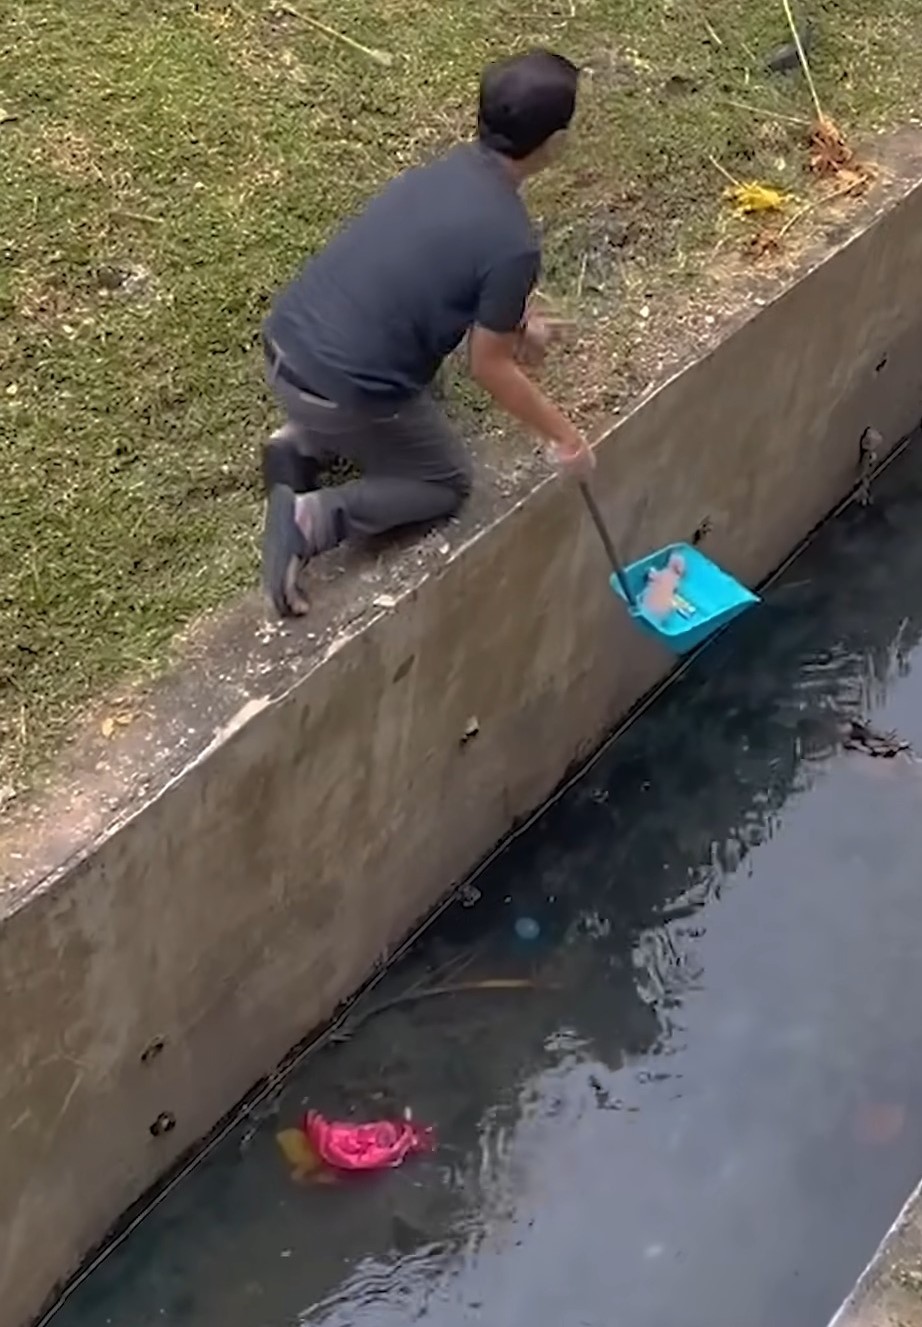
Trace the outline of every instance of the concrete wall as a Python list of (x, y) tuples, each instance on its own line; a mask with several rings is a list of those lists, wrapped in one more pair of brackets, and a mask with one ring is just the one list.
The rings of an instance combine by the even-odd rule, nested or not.
[(922, 1185), (914, 1191), (855, 1288), (833, 1319), (829, 1327), (922, 1327)]
[[(632, 703), (664, 674), (670, 661), (632, 630), (608, 589), (602, 554), (572, 492), (546, 482), (389, 611), (285, 685), (267, 678), (259, 712), (92, 844), (71, 843), (69, 864), (31, 878), (25, 859), (8, 888), (0, 938), (0, 1314), (5, 1327), (19, 1327), (127, 1206), (291, 1046), (361, 982), (377, 959), (604, 735)], [(922, 398), (922, 305), (913, 275), (922, 272), (922, 189), (911, 187), (887, 212), (627, 418), (600, 447), (599, 499), (635, 555), (714, 519), (710, 553), (749, 582), (765, 576), (854, 483), (860, 434), (872, 422), (891, 445), (918, 423)], [(155, 1138), (148, 1127), (164, 1111), (176, 1118), (174, 1130)], [(33, 828), (35, 842), (53, 842), (54, 824)], [(165, 1048), (144, 1062), (142, 1055), (156, 1037)]]

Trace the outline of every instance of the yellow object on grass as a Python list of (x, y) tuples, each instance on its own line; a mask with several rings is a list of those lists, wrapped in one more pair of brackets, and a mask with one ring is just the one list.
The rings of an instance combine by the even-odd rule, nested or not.
[(790, 201), (789, 196), (770, 186), (751, 181), (731, 184), (725, 191), (725, 196), (733, 205), (736, 212), (742, 216), (771, 212), (781, 212)]

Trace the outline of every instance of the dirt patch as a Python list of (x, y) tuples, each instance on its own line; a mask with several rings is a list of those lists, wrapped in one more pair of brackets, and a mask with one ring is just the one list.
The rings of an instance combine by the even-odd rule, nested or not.
[(37, 149), (39, 159), (47, 162), (54, 171), (62, 177), (79, 181), (102, 180), (104, 176), (99, 149), (86, 135), (67, 123), (49, 125), (40, 137)]

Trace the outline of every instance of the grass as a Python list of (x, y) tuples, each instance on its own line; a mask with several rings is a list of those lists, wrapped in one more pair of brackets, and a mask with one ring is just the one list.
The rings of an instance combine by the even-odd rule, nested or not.
[[(777, 115), (809, 116), (811, 108), (803, 80), (765, 75), (763, 57), (788, 35), (778, 0), (340, 0), (6, 0), (0, 40), (0, 611), (0, 790), (23, 786), (61, 741), (79, 708), (122, 677), (144, 675), (167, 659), (176, 631), (255, 581), (259, 505), (255, 450), (270, 418), (257, 347), (260, 320), (275, 289), (363, 197), (398, 169), (467, 132), (478, 71), (495, 54), (540, 41), (590, 66), (576, 140), (564, 169), (535, 187), (533, 203), (547, 230), (547, 286), (567, 297), (613, 301), (621, 288), (642, 289), (646, 281), (693, 281), (727, 211), (711, 156), (733, 174), (803, 190), (802, 129)], [(922, 0), (827, 0), (814, 6), (818, 35), (812, 64), (827, 110), (849, 128), (895, 123), (913, 110), (922, 66)], [(316, 29), (310, 16), (393, 58), (389, 66)]]

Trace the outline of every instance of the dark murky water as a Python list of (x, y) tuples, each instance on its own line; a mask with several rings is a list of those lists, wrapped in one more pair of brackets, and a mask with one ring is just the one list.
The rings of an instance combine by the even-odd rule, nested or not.
[[(922, 450), (892, 466), (869, 513), (852, 510), (823, 533), (756, 612), (712, 648), (580, 783), (478, 881), (480, 902), (452, 908), (368, 1001), (376, 1005), (468, 955), (460, 980), (530, 976), (541, 989), (467, 992), (397, 1006), (366, 1021), (347, 1042), (318, 1053), (289, 1085), (272, 1115), (238, 1131), (72, 1296), (54, 1327), (396, 1327), (400, 1324), (566, 1327), (822, 1327), (847, 1291), (922, 1170), (922, 766), (843, 751), (837, 716), (865, 715), (922, 747)], [(373, 1181), (330, 1188), (295, 1185), (273, 1141), (276, 1128), (296, 1122), (306, 1102), (328, 1113), (382, 1113), (408, 1105), (439, 1128), (439, 1152)], [(520, 918), (538, 923), (537, 939), (516, 935)]]

